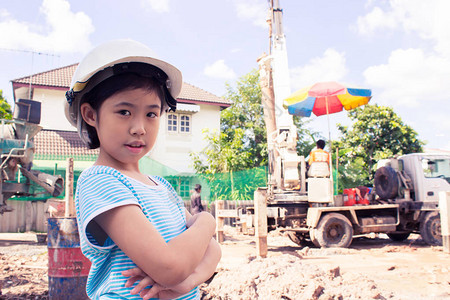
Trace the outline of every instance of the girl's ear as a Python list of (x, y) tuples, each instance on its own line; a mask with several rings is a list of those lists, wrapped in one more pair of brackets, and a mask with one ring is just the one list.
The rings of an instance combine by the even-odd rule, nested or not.
[(82, 103), (80, 107), (80, 113), (84, 121), (89, 125), (93, 127), (95, 127), (97, 118), (97, 114), (96, 110), (93, 109), (89, 103)]

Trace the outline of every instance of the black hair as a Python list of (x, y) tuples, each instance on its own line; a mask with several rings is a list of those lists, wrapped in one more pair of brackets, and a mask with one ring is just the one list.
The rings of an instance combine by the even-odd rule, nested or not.
[[(165, 93), (158, 81), (153, 78), (140, 75), (136, 73), (122, 73), (106, 79), (98, 84), (82, 97), (80, 105), (87, 102), (95, 111), (98, 111), (105, 100), (119, 92), (136, 89), (143, 89), (156, 92), (161, 100), (161, 114), (164, 109), (164, 105), (163, 101)], [(87, 124), (85, 124), (89, 139), (88, 146), (91, 149), (96, 149), (101, 145), (95, 128)]]
[(324, 149), (325, 145), (325, 141), (321, 139), (317, 141), (316, 144), (317, 148)]
[(201, 185), (200, 184), (196, 184), (194, 190), (198, 192), (201, 190)]

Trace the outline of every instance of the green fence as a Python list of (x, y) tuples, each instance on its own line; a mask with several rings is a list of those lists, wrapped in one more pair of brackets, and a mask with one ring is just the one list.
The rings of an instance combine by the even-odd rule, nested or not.
[(251, 169), (233, 172), (210, 174), (199, 174), (198, 176), (206, 182), (209, 189), (209, 200), (253, 200), (254, 191), (259, 187), (267, 186), (267, 167), (260, 167)]
[[(183, 173), (178, 172), (168, 167), (149, 158), (145, 157), (140, 164), (141, 171), (146, 174), (161, 176), (170, 182), (179, 195), (184, 200), (189, 200), (191, 192), (196, 184), (202, 184), (202, 199), (210, 202), (216, 200), (252, 200), (254, 192), (258, 187), (266, 186), (267, 182), (267, 169), (262, 167), (241, 171), (225, 173), (207, 174)], [(29, 191), (36, 196), (22, 197), (15, 196), (11, 199), (25, 201), (41, 201), (50, 198), (50, 195), (41, 187), (36, 184), (31, 184)], [(36, 166), (32, 169), (53, 175), (59, 175), (65, 180), (66, 172), (62, 162), (63, 157), (58, 157), (60, 161), (55, 161), (54, 167), (41, 167)], [(82, 171), (74, 169), (74, 188), (76, 188), (76, 182)], [(65, 195), (65, 189), (62, 194), (56, 198), (64, 199)], [(25, 182), (26, 178), (21, 176), (20, 181)]]
[[(210, 202), (216, 200), (252, 200), (255, 190), (259, 187), (263, 187), (267, 186), (267, 182), (268, 172), (267, 167), (259, 167), (251, 169), (233, 172), (209, 174), (202, 174), (179, 172), (148, 157), (143, 157), (140, 162), (140, 171), (145, 174), (161, 176), (170, 182), (181, 198), (186, 201), (189, 200), (193, 189), (196, 184), (202, 184), (202, 199)], [(59, 175), (65, 179), (65, 161), (68, 157), (58, 156), (39, 156), (40, 161), (47, 161), (46, 165), (49, 166), (54, 162), (54, 167), (33, 166), (33, 170), (37, 170), (52, 175)], [(50, 196), (43, 188), (33, 183), (30, 187), (30, 193), (37, 195), (31, 197), (20, 197), (14, 196), (13, 200), (34, 201), (47, 200)], [(80, 156), (74, 161), (83, 162), (93, 162), (96, 156)], [(74, 169), (74, 188), (76, 188), (76, 182), (82, 171), (81, 169)], [(333, 170), (334, 184), (334, 190), (335, 194), (342, 192), (338, 190), (336, 174), (336, 170)], [(64, 199), (65, 191), (56, 198)], [(19, 181), (25, 182), (26, 178), (22, 176)]]

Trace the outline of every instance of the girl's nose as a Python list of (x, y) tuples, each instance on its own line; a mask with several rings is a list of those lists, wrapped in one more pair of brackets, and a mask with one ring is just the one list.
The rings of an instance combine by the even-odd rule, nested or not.
[(132, 124), (130, 129), (130, 133), (133, 135), (144, 135), (146, 132), (144, 123), (142, 120), (136, 119)]

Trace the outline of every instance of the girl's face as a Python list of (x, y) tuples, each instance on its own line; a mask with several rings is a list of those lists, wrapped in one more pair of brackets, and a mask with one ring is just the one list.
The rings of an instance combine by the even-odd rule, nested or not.
[(105, 100), (97, 111), (93, 110), (88, 103), (82, 104), (81, 111), (86, 122), (95, 128), (100, 142), (100, 153), (96, 164), (106, 165), (121, 170), (137, 170), (139, 160), (153, 148), (156, 140), (160, 122), (161, 112), (161, 100), (156, 92), (138, 88), (138, 89), (127, 90), (116, 93)]

